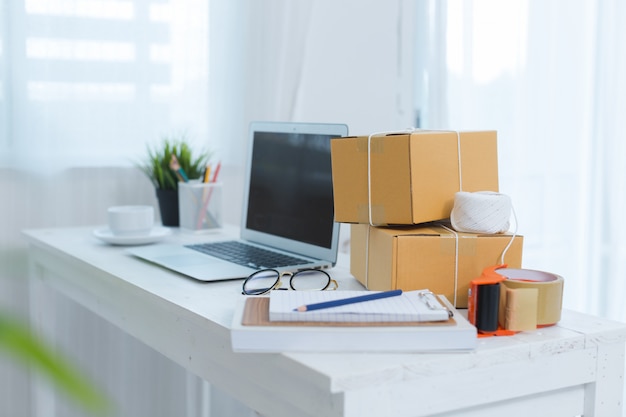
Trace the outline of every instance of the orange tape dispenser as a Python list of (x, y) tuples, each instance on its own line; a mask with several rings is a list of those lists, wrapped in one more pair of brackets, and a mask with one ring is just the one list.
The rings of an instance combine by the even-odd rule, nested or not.
[(468, 296), (468, 320), (476, 326), (480, 336), (497, 335), (511, 335), (521, 331), (529, 330), (554, 325), (560, 320), (561, 312), (564, 280), (560, 276), (542, 271), (519, 269), (510, 269), (505, 265), (496, 265), (484, 269), (481, 276), (471, 281)]

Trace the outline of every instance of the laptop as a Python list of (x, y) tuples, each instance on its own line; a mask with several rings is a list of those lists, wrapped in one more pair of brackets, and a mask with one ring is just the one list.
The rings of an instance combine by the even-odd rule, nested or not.
[[(158, 244), (133, 248), (128, 251), (138, 257), (201, 281), (213, 281), (243, 278), (260, 269), (270, 268), (282, 271), (294, 271), (310, 268), (329, 268), (336, 264), (339, 241), (339, 224), (334, 221), (334, 209), (331, 166), (330, 139), (348, 135), (348, 127), (343, 124), (295, 123), (275, 122), (252, 122), (249, 128), (249, 142), (244, 189), (244, 195), (239, 239), (190, 245), (174, 244)], [(243, 252), (244, 257), (264, 255), (263, 259), (238, 259)]]

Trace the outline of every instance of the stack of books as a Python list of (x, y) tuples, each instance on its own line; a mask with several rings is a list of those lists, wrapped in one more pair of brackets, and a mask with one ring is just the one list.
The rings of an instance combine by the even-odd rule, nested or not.
[[(413, 352), (469, 351), (476, 347), (476, 329), (442, 296), (436, 296), (426, 290), (403, 292), (399, 290), (393, 292), (361, 291), (274, 291), (267, 297), (242, 297), (236, 308), (231, 329), (232, 350), (239, 352)], [(345, 301), (364, 296), (378, 298), (362, 302)]]

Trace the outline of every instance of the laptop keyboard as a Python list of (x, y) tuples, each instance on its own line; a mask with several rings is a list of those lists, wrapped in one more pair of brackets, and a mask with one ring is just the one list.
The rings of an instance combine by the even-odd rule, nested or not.
[(241, 265), (257, 269), (270, 268), (275, 268), (293, 265), (303, 265), (311, 262), (304, 259), (275, 252), (265, 249), (250, 245), (237, 241), (226, 241), (221, 242), (187, 245), (185, 247), (225, 260)]

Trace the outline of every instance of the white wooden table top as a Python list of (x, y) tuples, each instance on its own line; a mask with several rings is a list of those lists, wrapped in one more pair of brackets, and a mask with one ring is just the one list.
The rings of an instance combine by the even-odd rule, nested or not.
[[(626, 337), (626, 325), (567, 310), (558, 325), (512, 336), (481, 339), (475, 352), (448, 354), (236, 354), (229, 350), (229, 332), (235, 304), (241, 296), (241, 280), (209, 283), (202, 283), (137, 259), (125, 252), (125, 247), (109, 245), (92, 236), (93, 227), (29, 230), (24, 232), (31, 246), (32, 260), (55, 273), (41, 276), (44, 281), (172, 359), (213, 383), (220, 384), (235, 395), (244, 396), (246, 401), (269, 414), (280, 416), (302, 409), (309, 410), (311, 415), (427, 415), (429, 411), (440, 412), (455, 409), (448, 404), (452, 395), (467, 406), (506, 397), (504, 383), (516, 384), (515, 397), (556, 389), (567, 384), (584, 386), (597, 378), (597, 359), (589, 348), (601, 344), (617, 344), (623, 348)], [(237, 228), (227, 228), (220, 233), (196, 235), (175, 232), (167, 242), (191, 243), (236, 236)], [(342, 255), (338, 266), (329, 271), (343, 289), (362, 289), (362, 285), (349, 275), (347, 255)], [(422, 401), (433, 402), (417, 414), (407, 413), (407, 405), (413, 400), (410, 390), (421, 389)], [(451, 390), (440, 396), (435, 389), (447, 383)], [(515, 375), (494, 375), (488, 370), (511, 371)], [(533, 373), (545, 368), (547, 374), (537, 379)], [(283, 387), (275, 398), (270, 392), (276, 387)], [(551, 366), (562, 375), (549, 376)], [(314, 397), (310, 399), (300, 394), (303, 389)]]

